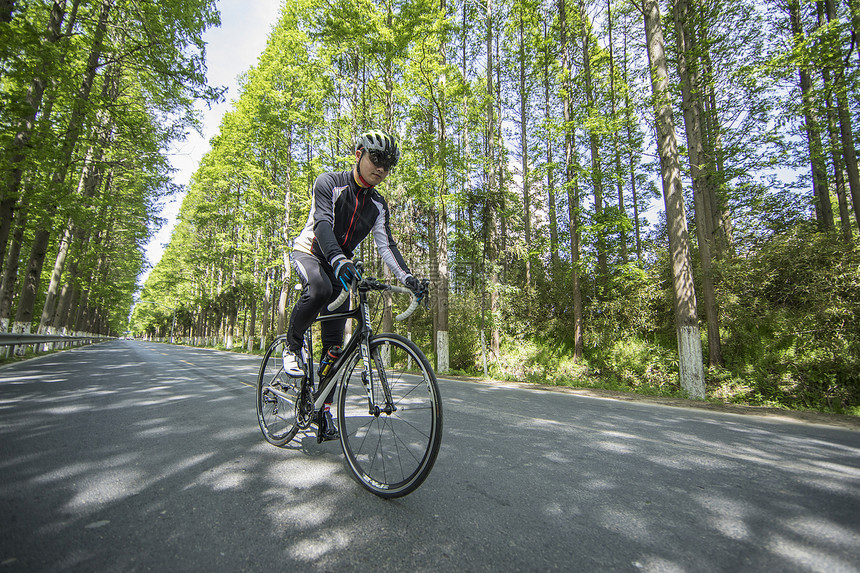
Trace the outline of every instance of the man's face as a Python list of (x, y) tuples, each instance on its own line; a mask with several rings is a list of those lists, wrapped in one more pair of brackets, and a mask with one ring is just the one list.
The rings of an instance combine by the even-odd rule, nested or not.
[(357, 150), (356, 155), (359, 164), (360, 174), (369, 185), (376, 186), (386, 178), (390, 171), (385, 165), (376, 165), (371, 158), (371, 153), (362, 153), (363, 150)]

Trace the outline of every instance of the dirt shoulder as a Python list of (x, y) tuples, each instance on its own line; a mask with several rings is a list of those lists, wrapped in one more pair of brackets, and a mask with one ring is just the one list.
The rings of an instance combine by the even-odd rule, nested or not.
[(576, 388), (484, 379), (471, 377), (446, 375), (443, 377), (482, 384), (501, 384), (599, 398), (650, 403), (675, 407), (691, 408), (742, 415), (764, 417), (802, 423), (828, 425), (860, 431), (860, 417), (811, 411), (798, 411), (773, 408), (708, 402), (670, 397), (651, 396), (633, 393), (599, 389)]

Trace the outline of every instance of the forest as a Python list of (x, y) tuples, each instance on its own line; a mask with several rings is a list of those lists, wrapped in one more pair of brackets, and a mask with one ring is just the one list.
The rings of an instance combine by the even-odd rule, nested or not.
[(203, 30), (221, 22), (213, 1), (198, 0), (165, 2), (3, 0), (0, 4), (0, 128), (2, 132), (2, 178), (0, 184), (0, 330), (22, 332), (66, 332), (117, 333), (125, 330), (134, 292), (145, 262), (143, 248), (158, 222), (159, 200), (178, 191), (171, 182), (171, 169), (166, 152), (170, 142), (195, 127), (193, 101), (218, 98), (218, 90), (206, 85)]
[[(175, 192), (166, 150), (196, 125), (192, 102), (223, 97), (205, 78), (204, 30), (220, 22), (214, 1), (6, 1), (0, 2), (0, 43), (4, 181), (0, 198), (0, 326), (5, 330), (114, 332), (254, 353), (285, 330), (298, 282), (289, 264), (291, 242), (307, 219), (312, 181), (324, 171), (351, 169), (356, 134), (378, 126), (396, 135), (404, 156), (380, 189), (392, 209), (391, 229), (415, 274), (431, 280), (430, 308), (404, 323), (393, 322), (391, 307), (379, 300), (373, 319), (416, 340), (440, 372), (843, 413), (860, 414), (860, 176), (856, 157), (860, 58), (860, 0), (743, 0), (615, 0), (349, 1), (294, 0), (273, 24), (266, 49), (242, 78), (242, 88), (187, 187), (170, 243), (142, 286), (143, 246), (158, 226), (158, 206)], [(388, 277), (370, 240), (357, 255), (370, 275)]]

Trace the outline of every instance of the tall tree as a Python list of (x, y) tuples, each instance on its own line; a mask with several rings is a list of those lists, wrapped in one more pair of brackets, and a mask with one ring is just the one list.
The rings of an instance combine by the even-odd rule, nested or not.
[[(444, 372), (450, 369), (449, 304), (449, 275), (448, 260), (449, 256), (448, 239), (448, 214), (447, 205), (449, 192), (448, 181), (448, 170), (451, 154), (448, 130), (449, 102), (447, 77), (450, 73), (448, 69), (448, 34), (441, 38), (439, 63), (442, 70), (436, 108), (439, 119), (438, 124), (439, 159), (437, 164), (440, 172), (438, 194), (436, 203), (438, 210), (438, 245), (436, 261), (434, 263), (437, 269), (436, 300), (436, 336), (437, 370)], [(443, 26), (448, 17), (447, 0), (440, 0), (439, 11), (439, 24)]]
[[(841, 72), (841, 61), (836, 62), (837, 57), (841, 60), (841, 50), (831, 56), (830, 61), (820, 68), (824, 89), (824, 100), (827, 126), (828, 144), (828, 153), (831, 159), (833, 170), (835, 189), (839, 211), (840, 226), (842, 230), (844, 240), (850, 244), (852, 237), (852, 227), (846, 192), (844, 172), (843, 151), (839, 131), (838, 106), (834, 105), (834, 91), (835, 87), (832, 80), (831, 68), (835, 69), (837, 74)], [(827, 27), (825, 20), (825, 5), (826, 3), (827, 20), (831, 20), (832, 0), (817, 2), (819, 28)]]
[(628, 261), (628, 249), (626, 231), (627, 215), (622, 184), (622, 170), (621, 163), (622, 147), (619, 141), (618, 131), (614, 127), (617, 123), (617, 116), (616, 69), (613, 38), (613, 17), (611, 0), (607, 0), (607, 13), (608, 47), (610, 67), (609, 71), (610, 83), (611, 120), (613, 124), (612, 133), (612, 143), (615, 169), (613, 175), (615, 180), (618, 200), (618, 208), (620, 217), (619, 232), (619, 238), (621, 253), (621, 260), (625, 265)]
[(526, 64), (526, 42), (525, 33), (526, 7), (522, 1), (518, 6), (517, 22), (518, 32), (518, 56), (520, 119), (520, 151), (522, 166), (523, 205), (523, 218), (525, 249), (525, 278), (526, 286), (531, 286), (532, 282), (531, 267), (532, 234), (531, 223), (532, 219), (531, 206), (531, 179), (529, 159), (528, 126), (529, 107), (528, 103), (530, 95), (528, 87)]
[(500, 258), (497, 237), (498, 210), (501, 194), (499, 190), (501, 182), (497, 180), (496, 159), (501, 152), (497, 145), (496, 122), (496, 101), (494, 85), (495, 64), (494, 59), (494, 31), (496, 23), (493, 0), (487, 0), (486, 11), (486, 119), (486, 147), (487, 183), (484, 222), (485, 264), (489, 266), (488, 272), (491, 319), (491, 350), (497, 357), (500, 349), (500, 333), (498, 323), (500, 278), (499, 273)]
[[(842, 142), (842, 154), (845, 159), (845, 163), (857, 224), (860, 231), (860, 170), (858, 164), (850, 110), (848, 100), (845, 66), (841, 39), (839, 35), (838, 20), (834, 0), (825, 0), (826, 10), (828, 22), (834, 26), (837, 37), (831, 42), (833, 54), (827, 63), (833, 68), (834, 76), (834, 89), (836, 98), (840, 131)], [(856, 46), (860, 39), (856, 37), (857, 33), (856, 24), (857, 16), (855, 12), (855, 29), (852, 43)], [(856, 11), (856, 5), (852, 9)]]
[(628, 165), (633, 212), (634, 216), (633, 221), (637, 259), (642, 263), (643, 255), (639, 206), (640, 200), (637, 183), (637, 154), (638, 139), (634, 137), (634, 124), (635, 120), (632, 99), (630, 94), (632, 89), (630, 78), (628, 74), (628, 44), (629, 26), (625, 15), (622, 69), (622, 79), (625, 86), (624, 95), (624, 122), (627, 136), (626, 147), (628, 151)]
[[(4, 259), (13, 217), (13, 210), (20, 196), (24, 162), (26, 158), (35, 127), (37, 117), (42, 112), (42, 122), (48, 121), (42, 109), (43, 97), (49, 82), (58, 75), (57, 65), (61, 66), (65, 57), (64, 53), (58, 58), (58, 43), (64, 37), (68, 37), (75, 19), (78, 4), (77, 0), (73, 4), (72, 14), (64, 34), (62, 26), (66, 16), (66, 0), (52, 2), (43, 43), (38, 55), (39, 59), (34, 76), (24, 98), (24, 105), (20, 106), (20, 116), (17, 120), (16, 132), (7, 151), (8, 162), (5, 168), (4, 186), (0, 195), (0, 265)], [(8, 6), (10, 22), (12, 9), (14, 3), (10, 2)]]
[(59, 198), (64, 195), (63, 190), (72, 161), (72, 157), (80, 135), (84, 127), (85, 114), (99, 62), (101, 58), (108, 21), (113, 5), (112, 0), (104, 0), (99, 4), (98, 17), (80, 87), (73, 104), (57, 160), (57, 164), (50, 178), (50, 196), (47, 206), (40, 221), (33, 241), (16, 312), (16, 331), (26, 332), (30, 331), (42, 268), (46, 256), (52, 228), (52, 220), (57, 210)]
[[(808, 65), (801, 56), (797, 68), (802, 99), (802, 107), (805, 123), (805, 128), (810, 158), (813, 184), (813, 201), (819, 228), (825, 232), (833, 229), (833, 218), (822, 144), (821, 143), (821, 130), (817, 115), (817, 108), (814, 97), (812, 80)], [(788, 0), (787, 4), (788, 8), (794, 47), (798, 52), (802, 52), (804, 44), (806, 40), (803, 25), (801, 7), (799, 0)]]
[(566, 0), (558, 0), (558, 8), (560, 32), (561, 71), (563, 83), (562, 94), (563, 115), (565, 138), (565, 155), (566, 177), (565, 186), (567, 190), (568, 202), (571, 263), (571, 276), (573, 311), (573, 323), (574, 359), (578, 361), (582, 358), (584, 347), (583, 316), (580, 257), (580, 242), (581, 238), (580, 219), (580, 204), (575, 131), (572, 123), (571, 110), (573, 97), (571, 79), (570, 60), (571, 43), (569, 42), (568, 11)]
[(661, 166), (664, 201), (666, 212), (672, 270), (675, 319), (678, 342), (680, 378), (681, 385), (690, 397), (700, 399), (705, 397), (704, 374), (693, 275), (681, 181), (680, 164), (669, 89), (669, 78), (665, 50), (665, 43), (657, 0), (645, 0), (642, 4), (648, 53), (651, 69), (655, 122)]
[(701, 103), (702, 91), (693, 79), (696, 55), (691, 38), (691, 8), (689, 0), (675, 0), (673, 10), (678, 52), (677, 62), (681, 85), (683, 113), (692, 181), (696, 219), (696, 232), (702, 270), (702, 289), (708, 329), (709, 366), (717, 366), (722, 364), (718, 306), (715, 292), (712, 255), (712, 243), (714, 235), (711, 196), (715, 193), (710, 184), (714, 179), (705, 176), (704, 149), (701, 122), (704, 107)]
[[(105, 149), (111, 136), (112, 126), (106, 110), (102, 109), (97, 115), (97, 119), (93, 135), (93, 142), (85, 155), (83, 168), (76, 193), (83, 201), (87, 201), (95, 195), (103, 174)], [(52, 323), (56, 297), (60, 287), (60, 281), (71, 245), (80, 232), (79, 227), (74, 217), (70, 217), (60, 239), (56, 257), (40, 319), (38, 330), (42, 334)], [(102, 91), (102, 101), (115, 101), (118, 95), (117, 72), (109, 70), (105, 76)]]
[(586, 10), (585, 1), (580, 0), (579, 7), (581, 48), (582, 48), (582, 75), (584, 82), (588, 119), (586, 123), (588, 132), (591, 157), (591, 180), (594, 192), (595, 221), (597, 229), (597, 261), (598, 283), (600, 287), (600, 297), (606, 296), (606, 290), (608, 283), (608, 270), (606, 236), (606, 223), (604, 215), (603, 188), (603, 171), (601, 163), (600, 146), (600, 136), (597, 125), (597, 119), (600, 114), (595, 97), (593, 84), (591, 44), (592, 40), (591, 27), (591, 22)]
[(559, 260), (558, 244), (559, 240), (556, 197), (556, 190), (555, 167), (552, 128), (554, 116), (551, 97), (552, 90), (551, 71), (552, 59), (549, 26), (544, 15), (542, 18), (543, 32), (541, 56), (542, 62), (542, 78), (544, 97), (544, 120), (543, 131), (547, 134), (544, 139), (546, 146), (546, 160), (545, 164), (546, 178), (546, 185), (550, 241), (549, 245), (550, 259), (550, 270), (554, 279)]

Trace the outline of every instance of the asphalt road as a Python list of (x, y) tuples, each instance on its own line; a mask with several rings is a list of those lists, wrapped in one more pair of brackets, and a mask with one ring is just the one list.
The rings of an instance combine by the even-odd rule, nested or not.
[(268, 445), (260, 434), (254, 409), (254, 381), (260, 359), (244, 355), (133, 341), (116, 341), (46, 356), (0, 368), (0, 571), (490, 571), (819, 571), (831, 573), (860, 571), (860, 433), (856, 430), (495, 385), (440, 380), (446, 422), (442, 448), (433, 473), (417, 491), (396, 501), (381, 500), (361, 488), (348, 476), (337, 441), (317, 445), (314, 437), (301, 435), (285, 450)]

